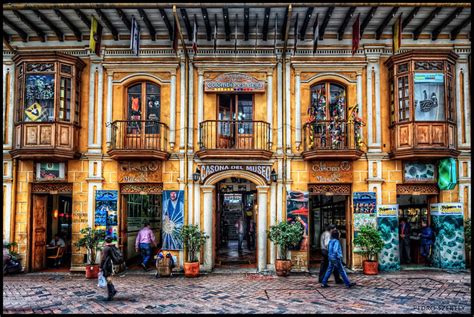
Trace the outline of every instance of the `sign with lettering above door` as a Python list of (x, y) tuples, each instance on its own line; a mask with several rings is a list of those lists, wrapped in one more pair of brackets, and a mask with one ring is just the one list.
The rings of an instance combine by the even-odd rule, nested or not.
[(265, 92), (265, 82), (257, 79), (249, 75), (241, 73), (224, 73), (211, 80), (206, 80), (204, 87), (206, 92)]
[(353, 167), (351, 161), (316, 161), (312, 163), (310, 173), (310, 183), (351, 183), (353, 179)]

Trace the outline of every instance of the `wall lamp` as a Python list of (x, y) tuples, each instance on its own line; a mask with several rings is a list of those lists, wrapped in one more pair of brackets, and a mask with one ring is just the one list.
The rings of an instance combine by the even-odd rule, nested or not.
[(271, 179), (273, 182), (277, 182), (278, 178), (278, 174), (276, 173), (274, 169), (272, 169), (272, 171), (270, 175)]
[(193, 181), (195, 182), (199, 181), (201, 177), (201, 173), (199, 169), (200, 168), (196, 168), (195, 174), (194, 172), (193, 175)]

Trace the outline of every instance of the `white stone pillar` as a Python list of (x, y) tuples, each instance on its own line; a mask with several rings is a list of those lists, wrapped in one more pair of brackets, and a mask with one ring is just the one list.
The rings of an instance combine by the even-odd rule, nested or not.
[(203, 193), (204, 225), (203, 231), (204, 230), (205, 234), (209, 236), (209, 239), (206, 239), (206, 242), (204, 246), (204, 260), (203, 269), (208, 271), (212, 270), (213, 264), (213, 213), (212, 207), (213, 203), (213, 193), (215, 186), (213, 185), (202, 185), (201, 189)]
[(291, 105), (290, 76), (290, 61), (288, 58), (286, 62), (285, 81), (285, 115), (286, 119), (285, 119), (286, 141), (285, 148), (287, 153), (291, 153)]
[(463, 97), (464, 103), (464, 119), (466, 130), (465, 134), (466, 136), (466, 145), (469, 147), (471, 143), (471, 139), (470, 141), (471, 135), (470, 131), (471, 129), (471, 110), (470, 112), (471, 106), (470, 102), (469, 75), (469, 68), (467, 63), (464, 63), (462, 68), (463, 74), (463, 85), (464, 99)]
[(94, 228), (95, 219), (94, 218), (95, 212), (94, 214), (95, 208), (94, 206), (95, 202), (95, 195), (94, 186), (95, 186), (97, 191), (102, 189), (102, 183), (100, 180), (99, 182), (95, 181), (90, 181), (88, 184), (88, 226), (92, 228)]
[[(367, 146), (370, 147), (373, 143), (373, 127), (372, 129), (373, 121), (373, 115), (372, 108), (373, 104), (372, 95), (373, 88), (372, 77), (373, 65), (374, 64), (370, 63), (367, 66), (367, 100)], [(362, 111), (360, 115), (363, 115)]]
[(201, 200), (200, 199), (200, 185), (199, 181), (195, 183), (194, 184), (194, 225), (196, 225), (200, 228), (201, 228), (200, 219), (201, 215), (200, 204)]
[(95, 111), (95, 74), (97, 70), (97, 65), (91, 63), (90, 69), (89, 88), (89, 96), (88, 119), (88, 146), (89, 150), (94, 147), (94, 133)]
[(381, 111), (380, 88), (380, 69), (379, 60), (376, 60), (378, 61), (374, 64), (375, 78), (375, 121), (376, 139), (375, 144), (372, 146), (377, 147), (376, 151), (379, 152), (381, 151), (381, 129), (382, 125), (381, 118)]
[[(275, 182), (272, 182), (270, 190), (270, 226), (272, 226), (276, 224), (276, 206), (278, 202), (276, 199), (276, 196), (277, 186)], [(270, 242), (270, 249), (269, 253), (270, 257), (270, 269), (274, 271), (275, 258), (276, 260), (275, 246), (273, 242)]]
[(257, 263), (258, 271), (260, 272), (265, 270), (267, 265), (266, 261), (267, 257), (267, 214), (268, 192), (269, 186), (257, 186), (258, 196), (258, 256)]
[(185, 95), (186, 91), (185, 84), (185, 66), (184, 59), (181, 59), (180, 64), (180, 148), (182, 151), (185, 147), (185, 132), (186, 134), (185, 127)]
[(200, 125), (203, 120), (204, 120), (203, 116), (204, 110), (204, 105), (203, 101), (204, 93), (204, 71), (200, 69), (198, 72), (198, 121), (197, 125), (198, 135), (198, 142), (200, 145), (201, 139), (201, 132)]
[(6, 182), (4, 178), (4, 180), (3, 187), (5, 200), (4, 203), (4, 208), (3, 212), (5, 216), (4, 216), (3, 239), (9, 242), (13, 241), (10, 239), (11, 231), (12, 206), (12, 184), (10, 180), (10, 182)]
[[(455, 67), (455, 75), (456, 103), (456, 111), (457, 130), (458, 146), (465, 146), (465, 143), (463, 143), (462, 132), (463, 134), (463, 128), (461, 114), (461, 106), (462, 108), (461, 101), (461, 64), (458, 62)], [(465, 129), (465, 124), (464, 127)]]
[(112, 128), (113, 128), (111, 124), (113, 119), (113, 82), (112, 84), (113, 76), (113, 71), (108, 70), (110, 71), (107, 71), (107, 98), (106, 121), (109, 125), (106, 130), (106, 140), (107, 148), (109, 148), (111, 144), (112, 134)]
[(13, 63), (10, 67), (10, 71), (9, 94), (10, 98), (9, 99), (9, 107), (7, 115), (8, 121), (9, 122), (7, 132), (8, 130), (8, 136), (7, 140), (9, 145), (12, 146), (14, 141), (13, 140), (13, 127), (14, 117), (15, 93), (14, 89), (15, 85), (15, 66)]
[(170, 136), (169, 142), (170, 146), (170, 150), (173, 151), (175, 145), (176, 131), (176, 72), (172, 70), (171, 75), (171, 83), (170, 104)]
[(277, 92), (277, 104), (278, 102), (277, 109), (277, 153), (281, 154), (282, 153), (283, 141), (283, 106), (282, 91), (283, 87), (282, 82), (282, 64), (281, 57), (278, 57), (277, 70), (277, 83), (278, 87)]
[[(362, 74), (363, 73), (359, 72), (357, 74), (357, 98), (357, 102), (359, 109), (359, 116), (363, 118), (364, 117), (365, 117), (363, 113), (364, 113), (363, 102), (363, 95), (362, 78)], [(361, 126), (361, 135), (363, 135), (363, 129)]]
[(301, 112), (300, 86), (301, 85), (300, 76), (300, 71), (295, 71), (295, 138), (296, 148), (299, 149), (301, 145)]
[[(5, 133), (8, 126), (12, 124), (12, 122), (7, 122), (6, 106), (7, 102), (7, 75), (9, 71), (9, 66), (7, 65), (3, 65), (3, 114), (3, 136), (5, 136)], [(9, 143), (5, 138), (3, 144), (6, 145)]]
[(188, 224), (193, 224), (194, 217), (193, 215), (194, 205), (193, 200), (194, 202), (194, 184), (192, 179), (192, 175), (193, 161), (191, 157), (188, 161), (188, 167), (187, 165), (188, 171), (188, 185), (187, 189), (188, 191), (187, 195), (188, 211)]
[[(14, 119), (15, 95), (14, 89), (15, 79), (15, 67), (14, 63), (9, 65), (3, 65), (3, 129), (3, 135), (4, 137), (6, 132), (6, 138), (3, 140), (4, 144), (4, 148), (11, 148), (13, 144), (13, 131)], [(9, 96), (8, 101), (6, 95), (7, 89), (7, 85), (8, 83)], [(9, 74), (9, 79), (7, 83), (7, 79), (6, 81), (7, 74)], [(7, 103), (8, 102), (8, 112), (7, 109)]]
[(273, 126), (273, 71), (269, 71), (268, 73), (267, 71), (267, 121), (270, 125), (270, 130), (269, 141), (272, 142), (273, 138), (273, 134), (272, 132), (274, 127)]
[(189, 62), (189, 88), (188, 109), (188, 114), (189, 112), (188, 121), (189, 126), (188, 143), (188, 149), (192, 150), (193, 148), (194, 126), (194, 68), (192, 62)]
[(96, 145), (100, 152), (102, 147), (102, 128), (104, 124), (103, 121), (103, 71), (104, 67), (100, 64), (98, 66), (98, 92), (97, 100), (98, 98), (97, 107), (97, 133), (96, 138), (97, 140)]

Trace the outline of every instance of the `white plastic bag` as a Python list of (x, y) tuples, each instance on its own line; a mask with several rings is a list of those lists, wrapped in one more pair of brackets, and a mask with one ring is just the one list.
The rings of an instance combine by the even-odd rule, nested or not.
[(102, 272), (99, 272), (98, 279), (98, 284), (97, 286), (101, 288), (105, 288), (107, 285), (107, 281), (105, 277), (104, 277)]

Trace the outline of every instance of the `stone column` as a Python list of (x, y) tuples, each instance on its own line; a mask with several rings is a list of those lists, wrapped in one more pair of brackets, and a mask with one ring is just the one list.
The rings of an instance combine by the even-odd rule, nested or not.
[(257, 267), (259, 272), (266, 270), (267, 246), (267, 232), (266, 234), (267, 226), (267, 214), (268, 192), (269, 186), (257, 186), (258, 196), (258, 252)]
[(209, 236), (204, 246), (204, 259), (203, 270), (209, 271), (212, 270), (213, 264), (213, 212), (212, 208), (213, 202), (213, 193), (215, 186), (213, 185), (202, 185), (201, 189), (203, 193), (203, 197), (204, 221), (204, 229), (205, 234)]
[(267, 71), (267, 121), (270, 125), (270, 130), (269, 141), (272, 142), (273, 136), (273, 132), (272, 134), (273, 128), (273, 71), (269, 71), (268, 73)]
[[(381, 116), (380, 93), (380, 70), (379, 61), (380, 53), (376, 52), (370, 52), (367, 56), (368, 63), (367, 70), (367, 110), (368, 118), (367, 122), (368, 136), (368, 140), (367, 144), (370, 152), (381, 152)], [(372, 96), (373, 91), (375, 95), (375, 123), (374, 121), (374, 114), (372, 110), (373, 101)], [(373, 126), (375, 124), (375, 142), (373, 139)], [(375, 82), (375, 88), (372, 87)], [(372, 77), (372, 69), (374, 73)]]
[(203, 105), (204, 84), (204, 72), (201, 68), (198, 71), (198, 121), (197, 125), (198, 133), (198, 144), (200, 144), (201, 140), (201, 133), (200, 124), (203, 120), (204, 104)]
[(290, 66), (290, 61), (291, 60), (287, 59), (285, 65), (286, 65), (285, 78), (285, 113), (285, 123), (286, 137), (286, 141), (285, 148), (287, 153), (291, 153), (291, 101), (290, 78), (291, 69)]
[(191, 61), (189, 61), (189, 88), (188, 109), (188, 115), (189, 113), (188, 120), (189, 127), (188, 142), (188, 149), (192, 151), (194, 144), (193, 140), (194, 134), (194, 69), (193, 65)]
[[(372, 108), (373, 104), (372, 95), (373, 89), (372, 78), (373, 64), (369, 62), (367, 66), (367, 81), (366, 85), (367, 87), (366, 89), (367, 93), (366, 97), (367, 105), (367, 146), (369, 147), (372, 145), (373, 141), (373, 115)], [(363, 115), (363, 113), (361, 110), (360, 114)]]
[[(363, 95), (362, 78), (362, 74), (361, 72), (357, 72), (357, 102), (359, 109), (359, 116), (362, 118), (364, 118), (363, 101)], [(360, 132), (361, 130), (361, 135), (363, 135), (363, 129), (361, 126)]]
[[(272, 226), (276, 224), (276, 206), (277, 202), (276, 197), (276, 193), (277, 187), (275, 182), (272, 182), (270, 192), (270, 226)], [(275, 246), (273, 242), (270, 242), (270, 249), (269, 253), (270, 257), (269, 269), (274, 270), (274, 265), (276, 257), (275, 250)]]
[(97, 95), (98, 93), (97, 100), (98, 98), (97, 105), (97, 113), (93, 115), (97, 115), (97, 130), (96, 141), (97, 139), (96, 145), (99, 153), (100, 151), (101, 153), (102, 143), (102, 128), (104, 124), (103, 121), (103, 72), (104, 68), (101, 63), (98, 66), (98, 88)]
[[(15, 99), (14, 84), (16, 80), (15, 77), (15, 67), (14, 63), (9, 65), (3, 65), (3, 120), (3, 135), (5, 136), (6, 131), (6, 138), (2, 141), (4, 141), (4, 148), (11, 148), (13, 145), (13, 127), (14, 117)], [(6, 97), (7, 87), (7, 83), (8, 85), (9, 94), (8, 102)], [(9, 79), (8, 84), (6, 80), (7, 74), (9, 74)], [(7, 107), (7, 101), (8, 103), (8, 111), (6, 111)]]
[(106, 113), (107, 111), (106, 118), (106, 122), (110, 125), (107, 127), (106, 134), (106, 142), (107, 148), (110, 148), (111, 144), (112, 134), (112, 128), (113, 128), (111, 124), (113, 119), (113, 86), (112, 82), (113, 78), (113, 71), (108, 70), (110, 71), (107, 71), (107, 103), (106, 108), (107, 106)]
[(186, 134), (185, 127), (185, 95), (186, 91), (185, 84), (185, 67), (184, 58), (181, 58), (180, 65), (180, 150), (184, 150), (185, 146), (185, 132)]
[(171, 83), (170, 104), (170, 137), (169, 141), (170, 145), (170, 150), (173, 151), (175, 145), (176, 131), (176, 72), (172, 70), (171, 75)]
[(469, 75), (469, 69), (468, 64), (466, 59), (466, 61), (463, 65), (462, 72), (463, 70), (463, 89), (464, 95), (463, 99), (464, 103), (464, 120), (466, 128), (465, 132), (466, 138), (466, 144), (469, 148), (471, 143), (470, 137), (471, 138), (470, 128), (471, 130), (471, 110), (470, 112), (471, 106), (470, 102)]
[(282, 57), (278, 56), (277, 73), (277, 83), (278, 87), (277, 92), (278, 92), (277, 97), (277, 147), (277, 153), (281, 154), (282, 153), (283, 141), (283, 111), (282, 88), (282, 63), (281, 58)]
[(296, 148), (299, 149), (301, 145), (301, 108), (300, 89), (300, 78), (301, 72), (299, 71), (295, 71), (295, 138)]
[(380, 69), (379, 60), (378, 58), (374, 68), (375, 72), (375, 113), (376, 117), (375, 118), (376, 122), (375, 126), (376, 130), (376, 138), (374, 146), (379, 148), (375, 150), (378, 152), (382, 151), (381, 150), (381, 125), (382, 127), (381, 120), (381, 111), (380, 88)]
[(200, 205), (201, 200), (200, 199), (200, 185), (199, 181), (195, 183), (194, 184), (194, 225), (196, 225), (201, 228), (200, 219), (201, 214)]

